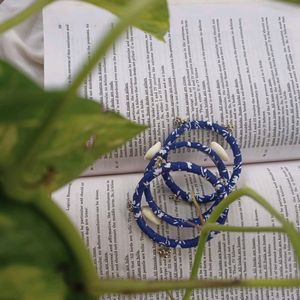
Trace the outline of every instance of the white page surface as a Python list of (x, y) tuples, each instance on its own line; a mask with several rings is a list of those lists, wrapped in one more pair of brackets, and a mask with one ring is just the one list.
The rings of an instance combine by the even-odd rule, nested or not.
[[(142, 233), (136, 224), (132, 214), (127, 210), (127, 202), (131, 200), (137, 183), (143, 174), (125, 175), (104, 176), (89, 178), (83, 178), (76, 180), (53, 195), (54, 199), (66, 212), (70, 216), (89, 248), (100, 276), (131, 278), (142, 278), (173, 279), (188, 278), (195, 249), (173, 249), (169, 258), (161, 258), (158, 253), (158, 246)], [(290, 243), (285, 235), (274, 233), (247, 234), (237, 233), (221, 233), (207, 243), (204, 257), (199, 272), (199, 278), (292, 278), (300, 275)], [(296, 162), (252, 165), (244, 167), (240, 184), (250, 186), (263, 196), (287, 218), (295, 223), (300, 230), (300, 191), (297, 184), (300, 180), (300, 161)], [(229, 289), (227, 290), (213, 290), (197, 291), (193, 299), (254, 299), (300, 299), (299, 289)], [(276, 221), (258, 205), (248, 198), (244, 198), (230, 206), (228, 224), (239, 226), (267, 226), (278, 225)], [(165, 210), (171, 214), (185, 218), (195, 216), (195, 209), (189, 205), (167, 199), (170, 192), (158, 179), (151, 187), (155, 198)], [(189, 190), (199, 191), (208, 187), (200, 185), (197, 177), (189, 177), (176, 173), (174, 177), (181, 187), (185, 187)], [(162, 227), (161, 232), (175, 238), (180, 231), (182, 237), (190, 237), (196, 234), (195, 229), (183, 232), (175, 227)], [(167, 299), (165, 293), (145, 296), (127, 297), (108, 296), (103, 299)], [(175, 299), (180, 299), (181, 292), (174, 292)]]
[[(165, 43), (160, 42), (139, 30), (130, 28), (99, 63), (84, 83), (80, 92), (87, 98), (101, 100), (106, 107), (114, 110), (139, 123), (150, 125), (149, 129), (119, 149), (93, 165), (88, 174), (140, 172), (144, 167), (143, 156), (149, 147), (158, 141), (163, 141), (173, 128), (173, 121), (177, 115), (190, 119), (201, 119), (234, 126), (234, 133), (242, 149), (245, 162), (269, 161), (299, 158), (300, 130), (300, 109), (299, 66), (300, 40), (298, 32), (299, 18), (289, 7), (285, 10), (280, 6), (265, 4), (222, 4), (205, 4), (175, 5), (170, 7), (171, 23), (170, 32), (165, 37)], [(65, 86), (71, 82), (79, 65), (90, 56), (95, 43), (113, 23), (115, 19), (111, 14), (89, 5), (71, 1), (70, 3), (59, 3), (50, 6), (44, 11), (45, 51), (45, 86), (50, 89)], [(180, 156), (184, 160), (195, 160), (205, 165), (205, 159), (197, 154), (186, 153)], [(201, 132), (198, 137), (203, 143), (207, 143), (209, 139), (205, 133)]]

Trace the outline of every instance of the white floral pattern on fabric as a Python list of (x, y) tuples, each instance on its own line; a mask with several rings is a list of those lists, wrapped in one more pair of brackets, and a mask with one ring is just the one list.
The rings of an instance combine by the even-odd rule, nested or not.
[[(157, 218), (173, 226), (180, 228), (186, 227), (191, 228), (201, 224), (201, 220), (197, 218), (185, 220), (185, 219), (174, 217), (163, 211), (153, 199), (150, 189), (150, 184), (153, 179), (161, 175), (167, 185), (174, 194), (176, 199), (181, 199), (185, 201), (192, 202), (192, 198), (190, 193), (183, 191), (175, 182), (170, 174), (171, 171), (182, 171), (197, 174), (207, 180), (214, 187), (215, 192), (209, 195), (195, 195), (196, 200), (201, 203), (212, 202), (211, 206), (203, 213), (203, 219), (207, 220), (212, 212), (215, 206), (221, 202), (235, 186), (238, 180), (241, 170), (241, 155), (240, 150), (232, 134), (220, 125), (214, 123), (202, 121), (197, 121), (187, 122), (185, 121), (168, 136), (163, 147), (151, 160), (147, 166), (143, 177), (139, 183), (133, 198), (133, 210), (137, 223), (143, 231), (153, 240), (158, 243), (167, 247), (184, 248), (195, 247), (198, 242), (198, 237), (186, 240), (179, 240), (163, 236), (154, 231), (145, 221), (141, 212), (141, 201), (143, 194), (149, 207)], [(198, 142), (184, 141), (176, 142), (176, 139), (184, 133), (196, 129), (206, 129), (211, 130), (221, 135), (229, 144), (233, 153), (234, 159), (234, 164), (233, 171), (230, 178), (228, 171), (219, 155), (211, 148)], [(207, 169), (190, 162), (172, 162), (168, 161), (168, 152), (184, 147), (192, 148), (207, 154), (214, 162), (218, 170), (218, 177)], [(218, 218), (217, 223), (221, 225), (225, 223), (229, 211), (227, 207)], [(208, 240), (215, 236), (218, 232), (210, 232)], [(157, 161), (161, 162), (158, 168)]]

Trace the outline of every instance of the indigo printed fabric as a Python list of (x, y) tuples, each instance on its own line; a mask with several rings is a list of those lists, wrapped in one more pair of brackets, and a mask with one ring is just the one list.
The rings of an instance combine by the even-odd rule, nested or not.
[[(132, 203), (134, 216), (137, 223), (143, 232), (149, 236), (152, 240), (167, 247), (180, 248), (188, 248), (197, 246), (198, 240), (198, 236), (194, 238), (185, 240), (175, 239), (163, 236), (156, 232), (146, 221), (143, 215), (141, 204), (143, 196), (155, 216), (170, 225), (181, 228), (186, 227), (194, 227), (201, 224), (201, 220), (197, 218), (187, 220), (169, 215), (160, 208), (155, 201), (152, 195), (150, 187), (151, 181), (159, 176), (163, 177), (165, 183), (174, 194), (176, 198), (184, 201), (191, 202), (192, 198), (191, 194), (178, 186), (170, 175), (170, 171), (183, 171), (196, 174), (207, 180), (214, 188), (215, 192), (209, 195), (195, 195), (196, 200), (200, 203), (211, 203), (208, 209), (202, 214), (203, 220), (207, 220), (216, 205), (220, 203), (235, 187), (241, 172), (242, 158), (238, 144), (230, 131), (220, 125), (206, 121), (194, 121), (183, 123), (170, 134), (165, 141), (161, 150), (154, 155), (145, 170), (145, 172), (136, 189), (134, 194)], [(220, 135), (230, 146), (234, 159), (234, 163), (231, 176), (228, 171), (219, 155), (211, 148), (198, 142), (184, 141), (176, 142), (177, 138), (184, 134), (185, 132), (198, 129), (210, 130)], [(169, 152), (183, 147), (195, 149), (209, 156), (214, 163), (218, 170), (219, 178), (210, 171), (203, 167), (190, 162), (168, 162), (168, 156)], [(218, 224), (224, 224), (227, 218), (228, 212), (228, 207), (220, 216), (217, 221)], [(208, 239), (209, 241), (218, 232), (210, 232)]]

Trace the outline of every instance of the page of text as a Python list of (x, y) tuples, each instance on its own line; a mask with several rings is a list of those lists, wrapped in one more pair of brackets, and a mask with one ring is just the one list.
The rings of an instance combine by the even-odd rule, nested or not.
[[(129, 28), (98, 64), (82, 85), (81, 93), (85, 98), (101, 101), (105, 107), (113, 110), (136, 122), (149, 125), (149, 129), (116, 151), (109, 154), (89, 168), (88, 174), (140, 172), (144, 166), (142, 158), (149, 147), (158, 141), (163, 142), (166, 137), (174, 128), (173, 121), (178, 116), (191, 120), (207, 120), (231, 127), (242, 149), (245, 162), (272, 161), (286, 159), (299, 159), (300, 129), (300, 109), (299, 66), (300, 40), (298, 35), (299, 17), (289, 9), (285, 11), (283, 6), (272, 6), (268, 4), (222, 4), (204, 4), (176, 5), (170, 7), (170, 32), (166, 34), (164, 43), (137, 29)], [(45, 50), (45, 88), (60, 88), (71, 83), (75, 74), (82, 62), (90, 57), (95, 44), (103, 35), (106, 30), (112, 28), (117, 19), (112, 15), (93, 6), (75, 2), (50, 5), (44, 12)], [(199, 132), (197, 139), (204, 143), (217, 138), (204, 132)], [(183, 160), (192, 160), (197, 154), (183, 153)], [(68, 13), (61, 7), (68, 4)], [(205, 165), (204, 157), (199, 162)]]
[[(55, 193), (53, 197), (71, 218), (81, 234), (86, 244), (89, 248), (100, 277), (152, 279), (177, 279), (188, 278), (196, 249), (172, 249), (170, 256), (165, 259), (158, 254), (159, 247), (141, 232), (126, 204), (131, 200), (136, 186), (143, 174), (131, 174), (83, 178), (74, 181)], [(286, 235), (275, 233), (246, 234), (242, 233), (222, 233), (215, 236), (211, 241), (206, 244), (205, 254), (199, 272), (199, 278), (292, 278), (300, 275), (291, 246)], [(287, 218), (295, 223), (300, 230), (300, 192), (298, 183), (300, 179), (300, 161), (282, 163), (251, 165), (244, 167), (240, 185), (246, 185), (252, 187), (269, 201)], [(232, 300), (249, 299), (300, 299), (300, 289), (228, 289), (226, 290), (210, 290), (194, 291), (195, 299), (228, 299)], [(243, 198), (230, 206), (228, 224), (239, 226), (278, 226), (277, 222), (257, 204), (248, 198)], [(187, 218), (196, 216), (195, 208), (188, 204), (169, 199), (170, 192), (160, 179), (156, 179), (151, 186), (151, 190), (160, 207), (172, 215)], [(201, 192), (208, 192), (212, 189), (205, 183), (199, 182), (199, 178), (180, 173), (174, 173), (174, 180), (188, 191)], [(189, 238), (197, 236), (196, 229), (187, 229), (183, 230), (176, 227), (161, 225), (150, 225), (164, 235), (175, 238)], [(146, 296), (108, 296), (104, 299), (167, 299), (167, 295), (163, 294), (159, 296), (150, 294)], [(174, 299), (181, 299), (182, 291), (173, 292)]]

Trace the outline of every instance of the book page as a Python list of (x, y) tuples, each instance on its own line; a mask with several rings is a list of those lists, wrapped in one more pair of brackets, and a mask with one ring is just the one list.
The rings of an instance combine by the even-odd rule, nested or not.
[[(196, 249), (172, 249), (170, 256), (165, 259), (158, 254), (159, 247), (141, 232), (127, 206), (128, 201), (131, 201), (136, 185), (141, 178), (142, 174), (103, 176), (77, 179), (52, 195), (55, 200), (71, 218), (89, 248), (100, 277), (152, 279), (177, 279), (188, 278)], [(275, 233), (246, 234), (242, 233), (220, 233), (206, 244), (205, 254), (199, 272), (199, 278), (292, 278), (300, 275), (291, 246), (286, 235)], [(295, 223), (300, 230), (300, 192), (298, 183), (300, 179), (300, 161), (280, 163), (249, 165), (244, 167), (240, 185), (250, 186), (263, 196), (287, 218)], [(220, 290), (214, 289), (210, 290), (194, 291), (194, 299), (236, 299), (300, 299), (300, 289), (230, 289)], [(257, 204), (247, 198), (243, 198), (229, 207), (228, 224), (239, 226), (277, 226), (277, 222)], [(195, 208), (188, 204), (168, 199), (170, 192), (158, 177), (151, 185), (151, 190), (156, 200), (162, 208), (172, 215), (186, 218), (196, 216)], [(190, 191), (201, 192), (210, 192), (210, 187), (204, 182), (199, 182), (199, 177), (195, 177), (182, 173), (174, 173), (174, 178), (178, 184)], [(164, 235), (175, 238), (179, 237), (184, 238), (197, 236), (196, 229), (180, 229), (176, 227), (161, 225), (150, 225)], [(167, 299), (167, 295), (162, 293), (144, 296), (108, 296), (103, 299)], [(181, 299), (182, 291), (173, 292), (174, 299)]]
[[(287, 159), (299, 159), (300, 129), (300, 110), (299, 65), (300, 41), (298, 32), (300, 11), (296, 9), (293, 14), (290, 8), (282, 5), (258, 4), (191, 4), (170, 6), (170, 32), (165, 35), (165, 44), (135, 28), (129, 28), (96, 67), (83, 84), (80, 93), (87, 98), (100, 101), (108, 108), (119, 112), (126, 117), (138, 123), (149, 125), (150, 128), (114, 152), (107, 155), (88, 169), (88, 174), (140, 172), (145, 167), (142, 158), (147, 150), (158, 141), (162, 142), (174, 128), (173, 121), (178, 116), (191, 120), (207, 120), (227, 126), (233, 126), (233, 132), (241, 146), (245, 162), (273, 161)], [(50, 5), (44, 12), (45, 66), (45, 85), (47, 89), (60, 88), (71, 83), (82, 61), (90, 57), (95, 44), (103, 35), (106, 29), (111, 28), (116, 20), (111, 14), (90, 5), (70, 1)], [(197, 153), (180, 153), (180, 157), (190, 161), (194, 159), (204, 165), (209, 164)], [(200, 131), (197, 139), (206, 144), (217, 137)]]

